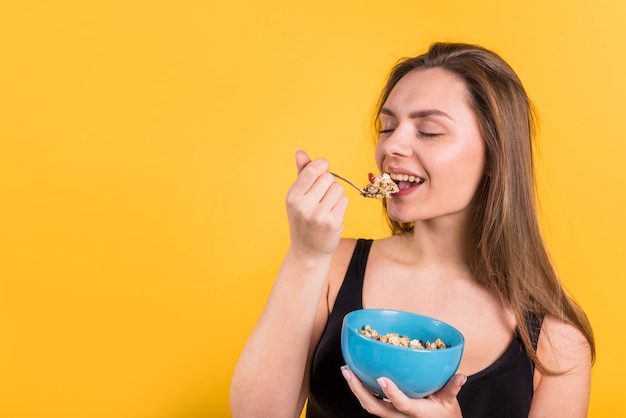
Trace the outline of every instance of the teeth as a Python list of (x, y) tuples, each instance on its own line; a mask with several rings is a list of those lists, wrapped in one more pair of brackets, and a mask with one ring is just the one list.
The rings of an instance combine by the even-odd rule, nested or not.
[(424, 179), (419, 177), (405, 174), (389, 173), (391, 174), (389, 174), (392, 179), (396, 181), (404, 181), (421, 183), (424, 182)]

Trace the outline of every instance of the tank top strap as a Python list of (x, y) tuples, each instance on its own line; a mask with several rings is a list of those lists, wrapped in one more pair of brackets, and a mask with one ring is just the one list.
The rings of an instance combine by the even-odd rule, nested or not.
[(342, 354), (340, 341), (343, 318), (348, 313), (362, 308), (362, 290), (364, 277), (372, 240), (368, 239), (358, 239), (342, 284), (339, 291), (313, 358), (310, 377), (310, 391), (308, 399), (306, 417), (310, 418), (351, 417), (373, 417), (362, 408), (341, 375), (340, 367), (346, 363)]
[(363, 283), (368, 257), (373, 240), (360, 238), (357, 242), (343, 282), (337, 296), (333, 309), (333, 314), (338, 314), (342, 316), (351, 311), (362, 308), (362, 293)]
[(525, 322), (530, 334), (531, 340), (534, 350), (537, 350), (538, 341), (542, 326), (543, 320), (543, 316), (537, 313), (531, 312), (525, 312)]

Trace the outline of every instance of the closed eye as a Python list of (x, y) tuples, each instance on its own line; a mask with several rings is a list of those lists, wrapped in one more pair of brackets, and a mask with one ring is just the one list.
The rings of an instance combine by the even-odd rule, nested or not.
[(426, 132), (418, 131), (418, 136), (422, 137), (423, 138), (435, 138), (444, 134), (439, 133), (430, 133)]
[(383, 129), (385, 130), (381, 130), (380, 129), (379, 134), (386, 134), (390, 133), (394, 131), (394, 129)]

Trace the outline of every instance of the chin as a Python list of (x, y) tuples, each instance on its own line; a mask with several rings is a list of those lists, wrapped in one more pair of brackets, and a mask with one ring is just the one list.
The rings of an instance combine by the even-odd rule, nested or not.
[(402, 223), (406, 223), (406, 224), (410, 223), (415, 222), (415, 217), (404, 216), (388, 211), (387, 214), (388, 218), (392, 221)]

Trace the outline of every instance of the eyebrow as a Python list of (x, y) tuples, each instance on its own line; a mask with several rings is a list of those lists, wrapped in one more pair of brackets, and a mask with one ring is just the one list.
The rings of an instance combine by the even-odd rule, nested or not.
[[(444, 112), (440, 110), (436, 109), (425, 109), (427, 110), (415, 111), (412, 112), (408, 115), (410, 119), (416, 119), (423, 118), (431, 116), (441, 116), (453, 120), (451, 116)], [(384, 114), (389, 116), (396, 117), (394, 112), (388, 108), (383, 107), (380, 111), (380, 114)]]

